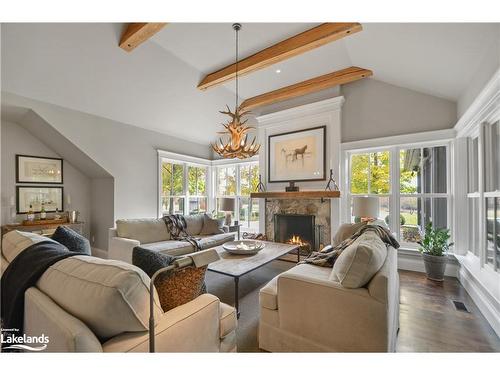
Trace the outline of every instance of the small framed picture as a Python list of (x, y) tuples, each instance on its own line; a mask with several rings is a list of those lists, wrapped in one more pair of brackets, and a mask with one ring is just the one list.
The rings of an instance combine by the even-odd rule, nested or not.
[(318, 181), (326, 179), (326, 125), (312, 128), (272, 135), (268, 136), (268, 179), (270, 183), (277, 182)]
[(63, 159), (58, 158), (42, 157), (23, 155), (16, 155), (16, 183), (57, 184), (63, 184)]
[(38, 186), (17, 186), (16, 197), (17, 214), (24, 214), (30, 211), (30, 204), (33, 212), (40, 212), (43, 203), (46, 212), (55, 212), (56, 210), (60, 211), (64, 211), (63, 202), (63, 187), (57, 186), (58, 187)]

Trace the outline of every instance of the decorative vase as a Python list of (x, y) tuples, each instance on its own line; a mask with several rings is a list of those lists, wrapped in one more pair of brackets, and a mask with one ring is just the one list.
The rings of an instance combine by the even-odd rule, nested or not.
[(443, 281), (444, 277), (447, 260), (447, 255), (441, 256), (436, 256), (423, 253), (422, 255), (423, 257), (427, 278), (434, 281)]

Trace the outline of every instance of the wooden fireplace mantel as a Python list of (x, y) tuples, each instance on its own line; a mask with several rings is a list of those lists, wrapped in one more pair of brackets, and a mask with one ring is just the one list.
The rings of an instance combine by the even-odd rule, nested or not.
[(340, 198), (340, 191), (326, 191), (322, 190), (320, 191), (305, 191), (287, 192), (277, 191), (263, 192), (259, 192), (251, 193), (250, 196), (252, 198), (267, 198), (290, 199), (302, 198), (319, 199), (325, 199)]

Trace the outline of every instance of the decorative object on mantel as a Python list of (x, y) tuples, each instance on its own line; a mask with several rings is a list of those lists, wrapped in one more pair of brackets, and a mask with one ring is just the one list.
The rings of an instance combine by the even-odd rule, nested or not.
[(285, 187), (285, 191), (288, 192), (297, 192), (299, 191), (299, 187), (295, 185), (295, 183), (294, 181), (290, 181), (289, 184), (289, 186)]
[(317, 199), (321, 199), (340, 198), (340, 191), (329, 191), (321, 190), (319, 191), (306, 191), (284, 192), (280, 191), (268, 192), (255, 192), (250, 194), (250, 198), (264, 198), (291, 199), (302, 198)]
[(422, 239), (418, 242), (420, 246), (419, 251), (422, 255), (424, 262), (427, 278), (434, 281), (443, 281), (444, 277), (447, 260), (447, 253), (449, 249), (454, 244), (448, 241), (451, 236), (448, 228), (433, 228), (432, 222), (429, 221), (425, 227), (425, 232), (420, 235)]
[(260, 192), (265, 192), (266, 190), (264, 184), (262, 182), (261, 174), (259, 174), (259, 182), (257, 186), (257, 191)]
[(281, 182), (320, 181), (326, 179), (326, 125), (312, 128), (299, 130), (278, 134), (273, 134), (268, 137), (268, 169), (269, 173), (268, 178), (269, 182)]
[(248, 141), (248, 131), (255, 128), (244, 124), (248, 121), (248, 119), (242, 122), (241, 119), (244, 116), (249, 114), (249, 111), (245, 111), (239, 108), (238, 79), (238, 32), (241, 28), (241, 24), (235, 22), (232, 26), (236, 33), (236, 61), (235, 84), (236, 88), (235, 99), (235, 109), (234, 114), (226, 104), (227, 111), (220, 111), (220, 113), (225, 114), (231, 117), (231, 120), (224, 124), (222, 124), (226, 130), (222, 132), (218, 132), (218, 134), (228, 134), (230, 139), (226, 141), (221, 137), (212, 145), (212, 149), (218, 154), (224, 158), (232, 159), (233, 158), (245, 159), (253, 156), (257, 154), (260, 148), (260, 144), (256, 143), (256, 139), (255, 135), (251, 142)]
[(50, 184), (63, 184), (63, 159), (57, 158), (22, 155), (16, 155), (16, 183), (27, 183)]
[(330, 175), (329, 180), (326, 186), (325, 190), (332, 191), (332, 190), (336, 190), (336, 191), (340, 190), (333, 176), (333, 169), (330, 169)]

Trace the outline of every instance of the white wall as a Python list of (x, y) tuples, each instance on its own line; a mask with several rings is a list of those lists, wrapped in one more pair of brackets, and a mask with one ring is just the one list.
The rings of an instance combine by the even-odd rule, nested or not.
[[(259, 125), (259, 140), (261, 144), (261, 150), (259, 154), (259, 166), (263, 181), (268, 191), (284, 191), (288, 183), (268, 183), (268, 139), (269, 135), (326, 125), (326, 164), (325, 181), (296, 182), (301, 190), (324, 190), (329, 176), (329, 168), (333, 169), (334, 176), (339, 182), (340, 165), (341, 119), (341, 109), (345, 99), (341, 96), (333, 98), (261, 116), (257, 118)], [(333, 235), (340, 224), (340, 199), (331, 199), (331, 230)], [(262, 203), (260, 207), (260, 231), (264, 232), (265, 209)]]
[(365, 79), (342, 86), (341, 92), (345, 99), (345, 104), (342, 111), (342, 142), (348, 142), (372, 138), (377, 138), (398, 135), (452, 128), (456, 122), (456, 104), (451, 101), (389, 84), (373, 79)]
[(107, 251), (108, 247), (108, 229), (114, 226), (114, 178), (95, 178), (91, 180), (91, 199), (90, 201), (91, 217), (90, 239), (92, 243), (93, 247), (97, 248), (101, 250)]
[(114, 218), (156, 217), (157, 211), (158, 188), (157, 183), (157, 148), (183, 154), (205, 158), (209, 158), (210, 152), (208, 145), (202, 145), (177, 138), (84, 113), (2, 92), (2, 104), (31, 109), (62, 135), (75, 145), (111, 175), (114, 179)]
[[(6, 206), (10, 204), (11, 197), (16, 197), (15, 155), (20, 154), (47, 157), (62, 157), (55, 152), (21, 126), (15, 123), (2, 120), (1, 125), (1, 183), (3, 214), (1, 219), (2, 225), (12, 221), (9, 216), (10, 207)], [(80, 220), (85, 222), (85, 232), (88, 237), (90, 226), (90, 179), (68, 162), (64, 161), (63, 172), (64, 170), (64, 181), (65, 211), (69, 208), (78, 210), (80, 213)], [(66, 203), (66, 198), (70, 194), (71, 198), (71, 208)], [(25, 215), (16, 215), (16, 220), (19, 221), (25, 219)]]

